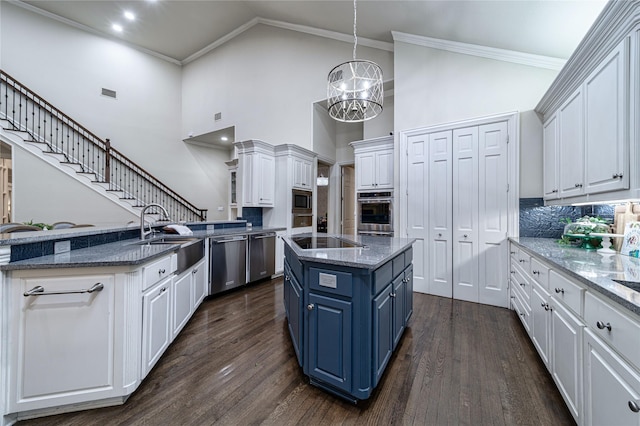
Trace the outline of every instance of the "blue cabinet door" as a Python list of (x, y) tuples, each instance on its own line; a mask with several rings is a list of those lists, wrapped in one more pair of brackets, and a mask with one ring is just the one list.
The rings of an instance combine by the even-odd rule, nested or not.
[(352, 302), (313, 293), (309, 293), (308, 308), (308, 347), (309, 351), (305, 361), (308, 365), (307, 371), (310, 376), (344, 391), (351, 392), (352, 378)]
[(393, 348), (395, 348), (399, 342), (405, 327), (405, 317), (406, 283), (404, 274), (400, 274), (392, 283), (393, 289), (393, 344)]
[(388, 284), (373, 301), (373, 342), (374, 380), (373, 386), (376, 386), (391, 356), (393, 348), (393, 330), (392, 326), (393, 320), (393, 299), (392, 294), (393, 284)]
[(404, 271), (405, 283), (406, 281), (405, 290), (405, 304), (404, 308), (405, 312), (405, 325), (409, 320), (413, 312), (413, 266), (411, 265)]
[(302, 288), (293, 274), (285, 274), (285, 287), (289, 290), (284, 290), (288, 298), (288, 306), (287, 310), (288, 314), (288, 328), (299, 365), (302, 366), (303, 364), (302, 341), (303, 337), (303, 304), (303, 292)]

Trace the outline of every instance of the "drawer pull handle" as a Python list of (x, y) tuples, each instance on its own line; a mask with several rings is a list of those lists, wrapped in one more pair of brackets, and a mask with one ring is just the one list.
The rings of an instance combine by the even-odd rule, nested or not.
[(597, 323), (596, 324), (597, 328), (602, 330), (606, 328), (609, 331), (613, 330), (612, 329), (612, 325), (611, 327), (610, 323), (606, 323), (606, 324), (601, 321), (597, 321)]
[(536, 270), (534, 270), (533, 269), (532, 274), (536, 275), (540, 275), (540, 271)]
[(514, 251), (510, 251), (511, 256), (512, 255), (515, 255), (517, 253)]
[(395, 298), (396, 297), (396, 293), (393, 293), (393, 292), (389, 294), (391, 296), (389, 297)]
[(167, 289), (167, 287), (163, 287), (162, 289), (161, 287), (160, 293), (164, 293)]
[(92, 287), (88, 289), (74, 290), (52, 291), (46, 292), (43, 286), (37, 286), (23, 293), (23, 297), (36, 296), (50, 295), (71, 294), (78, 294), (98, 292), (103, 290), (104, 286), (102, 283), (95, 283)]
[(159, 275), (161, 275), (165, 273), (167, 271), (163, 268), (158, 270)]
[(564, 294), (564, 289), (562, 288), (555, 288), (555, 292), (559, 294), (560, 293)]
[(640, 406), (634, 401), (630, 401), (629, 400), (628, 405), (630, 409), (630, 410), (636, 413), (640, 412)]
[(289, 281), (292, 279), (287, 275), (285, 275), (285, 281)]
[(526, 284), (527, 283), (519, 283), (520, 286), (524, 287)]
[(525, 259), (520, 259), (518, 260), (520, 263), (524, 263), (525, 261)]
[(311, 311), (314, 309), (314, 304), (308, 304), (307, 307), (308, 310)]
[(550, 307), (548, 303), (541, 303), (541, 307), (542, 307), (546, 310), (544, 311), (549, 311), (550, 309)]

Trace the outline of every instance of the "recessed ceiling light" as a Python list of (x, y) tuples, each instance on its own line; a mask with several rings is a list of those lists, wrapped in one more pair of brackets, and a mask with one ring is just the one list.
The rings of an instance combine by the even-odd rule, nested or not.
[(121, 32), (123, 31), (123, 27), (119, 24), (115, 23), (112, 25), (112, 29), (117, 32)]
[(228, 137), (224, 136), (223, 135), (220, 139), (222, 140), (220, 141), (226, 142), (224, 141), (228, 141)]
[(134, 21), (136, 18), (135, 14), (129, 11), (125, 11), (124, 13), (124, 17), (129, 20), (132, 21)]

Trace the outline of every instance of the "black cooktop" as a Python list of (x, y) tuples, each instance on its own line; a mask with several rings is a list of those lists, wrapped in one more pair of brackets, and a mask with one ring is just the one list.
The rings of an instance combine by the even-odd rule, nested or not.
[(290, 238), (302, 249), (321, 249), (344, 248), (355, 248), (364, 247), (361, 244), (341, 238), (329, 236), (294, 236)]

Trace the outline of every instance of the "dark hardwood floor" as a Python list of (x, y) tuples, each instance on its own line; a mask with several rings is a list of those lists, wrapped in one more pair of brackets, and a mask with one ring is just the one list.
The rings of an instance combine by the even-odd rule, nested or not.
[(355, 425), (570, 425), (575, 423), (513, 311), (415, 293), (413, 316), (380, 384), (369, 400), (354, 406), (310, 385), (297, 364), (287, 330), (282, 297), (283, 285), (280, 278), (206, 300), (145, 380), (124, 405), (78, 412), (18, 422), (19, 426), (36, 425), (299, 425)]

